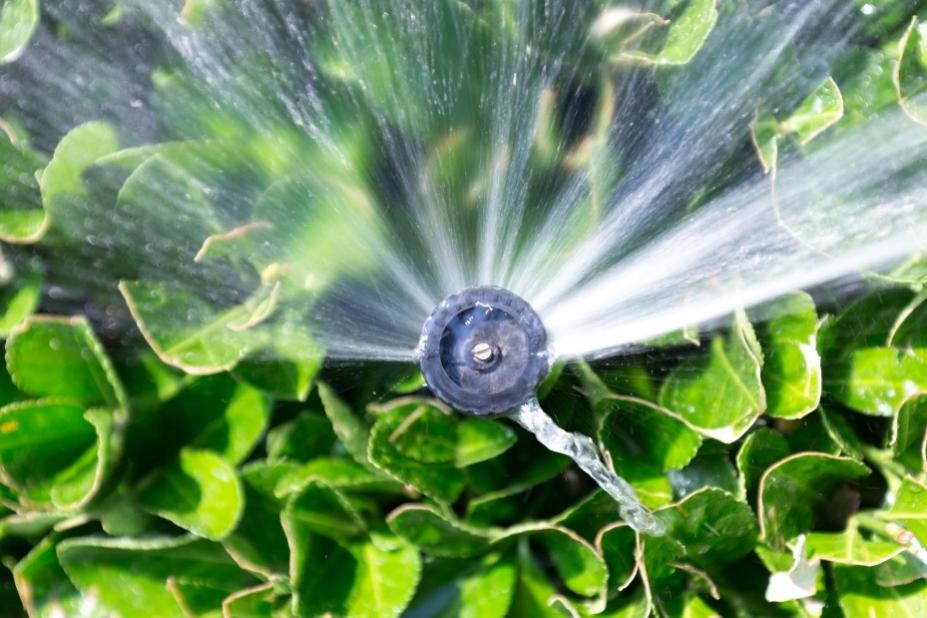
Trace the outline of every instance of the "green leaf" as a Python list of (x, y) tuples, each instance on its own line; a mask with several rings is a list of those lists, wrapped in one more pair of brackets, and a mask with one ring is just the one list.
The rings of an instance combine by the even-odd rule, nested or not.
[(921, 544), (927, 546), (927, 485), (914, 479), (905, 479), (902, 483), (894, 503), (886, 515), (900, 524), (917, 537)]
[(241, 471), (245, 506), (239, 524), (230, 536), (225, 539), (224, 546), (229, 553), (243, 568), (268, 578), (287, 574), (289, 566), (289, 550), (281, 522), (281, 512), (285, 507), (286, 499), (277, 496), (275, 491), (279, 480), (291, 471), (291, 467), (283, 462), (271, 463), (260, 461), (246, 465)]
[(0, 409), (0, 465), (5, 483), (20, 492), (23, 501), (47, 504), (53, 501), (56, 490), (75, 498), (68, 506), (75, 506), (89, 498), (98, 485), (95, 470), (101, 466), (98, 454), (98, 426), (89, 420), (83, 408), (72, 404), (38, 400), (11, 404)]
[(901, 586), (883, 587), (877, 584), (875, 577), (875, 570), (864, 567), (850, 566), (836, 566), (833, 571), (836, 590), (840, 606), (846, 616), (865, 616), (869, 618), (893, 618), (899, 616), (919, 616), (927, 614), (927, 581), (920, 581)]
[(666, 524), (670, 537), (681, 545), (688, 561), (701, 568), (714, 569), (719, 565), (732, 562), (747, 554), (754, 547), (757, 537), (757, 522), (749, 506), (725, 491), (709, 487), (690, 494), (680, 501), (656, 512), (658, 517)]
[(623, 589), (637, 573), (636, 552), (637, 536), (634, 530), (623, 522), (617, 522), (604, 527), (597, 536), (595, 546), (606, 562), (608, 573), (608, 587), (609, 591)]
[(836, 319), (828, 321), (819, 338), (824, 365), (824, 388), (842, 403), (854, 410), (874, 416), (891, 416), (911, 394), (927, 388), (927, 346), (916, 334), (922, 330), (910, 327), (917, 325), (924, 310), (922, 300), (906, 289), (896, 288), (876, 292), (862, 298), (843, 311)]
[(459, 467), (466, 467), (498, 456), (512, 446), (517, 440), (515, 434), (510, 428), (499, 422), (492, 420), (468, 417), (459, 421), (457, 425), (457, 438), (455, 464)]
[(223, 616), (239, 618), (273, 618), (278, 605), (277, 596), (272, 583), (266, 583), (239, 591), (227, 597), (223, 602), (222, 606)]
[(51, 160), (42, 173), (40, 180), (43, 207), (47, 218), (39, 229), (35, 229), (35, 235), (40, 238), (49, 224), (57, 231), (79, 242), (86, 242), (82, 233), (92, 222), (82, 220), (87, 213), (86, 203), (91, 196), (84, 182), (84, 174), (97, 160), (118, 150), (118, 136), (111, 125), (101, 122), (90, 122), (78, 126), (63, 137), (57, 146)]
[(386, 519), (393, 532), (427, 554), (446, 557), (467, 557), (479, 554), (488, 549), (491, 538), (487, 532), (454, 520), (450, 515), (441, 513), (434, 507), (422, 504), (406, 504), (393, 511)]
[(752, 328), (743, 313), (739, 312), (731, 331), (726, 337), (716, 337), (711, 344), (708, 357), (685, 361), (672, 371), (661, 388), (659, 404), (681, 421), (702, 435), (728, 444), (740, 438), (766, 408), (765, 393), (760, 378), (762, 356)]
[(739, 477), (740, 497), (754, 503), (756, 490), (763, 472), (776, 462), (787, 457), (790, 453), (789, 445), (786, 439), (778, 432), (768, 428), (760, 428), (748, 434), (736, 456), (736, 461)]
[(186, 385), (158, 408), (137, 413), (130, 428), (127, 449), (135, 463), (143, 468), (156, 466), (169, 460), (184, 447), (210, 450), (222, 456), (231, 464), (238, 464), (248, 456), (264, 433), (270, 414), (269, 403), (263, 395), (251, 387), (237, 382), (225, 374), (187, 381)]
[(168, 579), (191, 582), (232, 593), (257, 583), (252, 577), (238, 567), (218, 545), (190, 537), (133, 539), (115, 538), (81, 537), (61, 542), (58, 547), (58, 557), (65, 572), (84, 597), (97, 599), (96, 611), (101, 615), (135, 616), (141, 606), (147, 616), (177, 616), (181, 614), (179, 606), (167, 586)]
[(458, 613), (461, 617), (476, 618), (501, 618), (506, 615), (514, 590), (517, 573), (516, 567), (509, 554), (486, 556), (482, 561), (479, 569), (463, 578), (459, 583)]
[(898, 47), (898, 59), (893, 72), (893, 79), (898, 102), (904, 112), (913, 120), (922, 124), (927, 124), (927, 46), (922, 28), (916, 16), (911, 18), (911, 22), (899, 42)]
[(0, 289), (0, 337), (8, 337), (14, 329), (25, 321), (37, 309), (41, 297), (42, 285), (42, 275), (34, 271), (18, 273)]
[(890, 440), (890, 445), (893, 457), (914, 471), (927, 472), (927, 395), (919, 394), (908, 398), (901, 406), (893, 418)]
[(806, 293), (794, 293), (780, 300), (773, 309), (773, 317), (764, 324), (759, 336), (764, 356), (762, 379), (767, 398), (767, 415), (792, 419), (801, 417), (815, 410), (820, 399), (822, 386), (821, 361), (817, 348), (818, 319), (813, 300)]
[(36, 397), (57, 397), (66, 398), (87, 406), (103, 406), (127, 411), (128, 405), (126, 395), (110, 361), (86, 320), (80, 316), (71, 317), (33, 316), (17, 328), (7, 341), (6, 360), (13, 381), (22, 391)]
[[(527, 523), (512, 527), (497, 537), (497, 542), (514, 539), (522, 546), (526, 540), (541, 550), (566, 588), (575, 594), (585, 597), (592, 597), (602, 595), (609, 579), (606, 564), (593, 545), (568, 529), (539, 521), (538, 523)], [(527, 567), (522, 563), (521, 568), (531, 570), (537, 567)]]
[(780, 141), (786, 136), (793, 135), (802, 146), (808, 144), (827, 129), (837, 123), (844, 116), (844, 102), (842, 93), (833, 78), (829, 77), (813, 91), (784, 119), (778, 119), (768, 112), (758, 112), (751, 126), (751, 136), (756, 152), (765, 172), (776, 171)]
[(599, 439), (608, 451), (616, 471), (620, 474), (636, 466), (648, 465), (660, 472), (682, 468), (694, 457), (702, 441), (697, 433), (672, 416), (670, 412), (654, 404), (638, 399), (612, 395), (605, 399), (600, 406), (605, 414), (599, 433)]
[(267, 435), (266, 446), (269, 460), (292, 459), (290, 460), (304, 461), (331, 454), (336, 438), (330, 423), (324, 416), (304, 412), (294, 419), (272, 429)]
[(39, 22), (40, 14), (38, 0), (6, 0), (0, 10), (0, 63), (10, 63), (19, 58), (27, 46)]
[(305, 401), (311, 390), (315, 379), (322, 366), (324, 353), (310, 338), (307, 330), (298, 325), (291, 328), (289, 324), (272, 325), (275, 330), (269, 337), (273, 344), (257, 348), (235, 366), (232, 372), (235, 377), (248, 383), (268, 394), (278, 398)]
[(139, 328), (152, 348), (164, 362), (195, 375), (207, 375), (231, 369), (250, 352), (257, 340), (253, 331), (235, 327), (249, 319), (261, 299), (258, 295), (242, 304), (226, 309), (217, 308), (183, 287), (172, 283), (140, 281), (122, 281), (119, 287)]
[(282, 515), (284, 529), (292, 543), (311, 535), (322, 535), (343, 542), (347, 542), (360, 536), (366, 531), (366, 524), (345, 496), (339, 491), (319, 481), (309, 481), (297, 492), (291, 496)]
[(904, 551), (904, 547), (896, 542), (874, 539), (864, 539), (854, 525), (850, 525), (847, 530), (837, 533), (812, 532), (807, 535), (806, 540), (809, 557), (814, 557), (822, 560), (841, 564), (872, 567), (884, 563)]
[(31, 550), (13, 569), (13, 576), (23, 604), (30, 616), (49, 618), (62, 615), (80, 615), (81, 599), (78, 591), (70, 581), (60, 565), (56, 551), (57, 539), (50, 535), (34, 546)]
[(674, 65), (684, 65), (690, 62), (702, 47), (713, 29), (718, 19), (717, 0), (689, 0), (683, 10), (671, 21), (661, 50), (653, 54), (640, 51), (626, 52), (620, 57), (659, 66)]
[(139, 495), (139, 502), (144, 510), (164, 518), (193, 533), (208, 539), (219, 540), (228, 536), (237, 525), (243, 509), (243, 489), (234, 468), (224, 459), (213, 452), (188, 448), (181, 451), (177, 460), (158, 473)]
[(816, 137), (843, 117), (844, 109), (844, 102), (839, 87), (833, 79), (829, 77), (812, 92), (790, 115), (780, 126), (780, 130), (784, 133), (794, 133), (801, 144), (808, 144)]
[[(294, 536), (292, 531), (288, 531), (292, 555), (290, 576), (293, 588), (292, 611), (297, 616), (316, 616), (328, 613), (363, 618), (383, 618), (400, 615), (411, 599), (419, 580), (422, 567), (418, 551), (408, 545), (400, 544), (394, 549), (385, 549), (370, 541), (362, 541), (344, 547), (320, 535)], [(324, 563), (325, 569), (317, 568)]]
[[(5, 164), (0, 170), (0, 240), (11, 243), (34, 243), (43, 236), (47, 225), (46, 215), (42, 205), (42, 201), (37, 174), (46, 164), (45, 158), (32, 150), (23, 137), (17, 136), (5, 121), (0, 120), (0, 155)], [(2, 39), (2, 27), (3, 13), (9, 4), (5, 4), (0, 11), (0, 39)]]
[(319, 395), (322, 402), (324, 411), (330, 422), (336, 435), (347, 451), (355, 460), (364, 465), (371, 466), (367, 450), (370, 433), (369, 428), (361, 419), (357, 417), (345, 403), (337, 397), (333, 390), (326, 384), (320, 382), (318, 386)]
[[(452, 503), (463, 490), (466, 484), (466, 477), (456, 466), (456, 448), (453, 435), (447, 435), (454, 429), (454, 420), (431, 408), (414, 405), (400, 405), (380, 415), (371, 432), (368, 452), (370, 461), (378, 468), (390, 476), (441, 502)], [(438, 416), (446, 418), (451, 424), (443, 429), (444, 433), (437, 436), (433, 445), (428, 445), (429, 434), (425, 430), (421, 439), (404, 437), (405, 433), (416, 432), (411, 428), (424, 413), (437, 422), (445, 423)], [(408, 452), (433, 461), (422, 461), (403, 453), (403, 448)], [(432, 410), (432, 412), (419, 412), (419, 410)]]
[(758, 158), (765, 173), (775, 170), (778, 162), (779, 141), (781, 137), (779, 131), (779, 121), (771, 114), (767, 112), (758, 112), (751, 123), (751, 139)]
[(783, 547), (785, 542), (810, 529), (813, 524), (816, 510), (827, 503), (833, 490), (843, 482), (868, 476), (870, 471), (865, 465), (853, 459), (826, 454), (807, 452), (790, 456), (771, 466), (761, 477), (758, 492), (758, 506), (762, 538), (775, 547)]

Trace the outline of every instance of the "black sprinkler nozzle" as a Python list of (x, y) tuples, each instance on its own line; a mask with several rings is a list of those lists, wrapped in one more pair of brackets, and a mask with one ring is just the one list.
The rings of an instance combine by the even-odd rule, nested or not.
[(480, 416), (498, 415), (510, 411), (534, 396), (538, 385), (549, 372), (547, 334), (539, 317), (527, 302), (505, 289), (493, 286), (480, 286), (466, 289), (447, 297), (434, 310), (424, 324), (419, 347), (421, 368), (427, 383), (437, 397), (457, 410)]

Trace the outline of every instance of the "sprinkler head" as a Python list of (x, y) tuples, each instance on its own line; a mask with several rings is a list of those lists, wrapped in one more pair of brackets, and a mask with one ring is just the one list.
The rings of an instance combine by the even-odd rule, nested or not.
[(419, 347), (421, 368), (427, 383), (438, 398), (458, 410), (480, 416), (502, 414), (520, 405), (534, 395), (538, 385), (548, 372), (547, 334), (539, 317), (527, 302), (505, 289), (493, 286), (482, 286), (467, 289), (449, 296), (437, 306), (424, 324)]

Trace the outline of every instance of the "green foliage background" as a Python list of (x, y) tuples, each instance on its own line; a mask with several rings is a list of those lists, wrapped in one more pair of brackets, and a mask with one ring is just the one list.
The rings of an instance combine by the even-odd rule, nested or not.
[[(794, 292), (761, 316), (738, 311), (727, 328), (711, 333), (683, 332), (652, 342), (649, 351), (599, 366), (558, 366), (541, 389), (542, 405), (564, 426), (596, 437), (607, 459), (667, 525), (667, 537), (641, 537), (620, 521), (614, 504), (562, 457), (548, 452), (511, 422), (460, 417), (426, 395), (419, 375), (389, 365), (322, 369), (321, 352), (301, 325), (310, 300), (337, 277), (367, 272), (371, 255), (332, 258), (345, 234), (376, 240), (378, 197), (359, 172), (376, 154), (368, 139), (369, 118), (348, 115), (338, 139), (354, 160), (310, 178), (294, 174), (292, 161), (326, 162), (314, 143), (271, 112), (258, 128), (206, 104), (182, 65), (151, 51), (147, 97), (158, 121), (147, 143), (127, 143), (111, 113), (90, 108), (126, 95), (107, 91), (73, 103), (74, 127), (52, 120), (39, 85), (16, 80), (18, 63), (35, 49), (55, 45), (80, 53), (69, 19), (106, 33), (109, 47), (157, 49), (157, 34), (127, 4), (7, 0), (0, 10), (0, 50), (6, 77), (22, 89), (3, 101), (0, 236), (3, 246), (0, 330), (6, 342), (0, 389), (0, 611), (5, 616), (412, 616), (872, 616), (927, 615), (927, 294), (920, 255), (888, 275), (870, 276), (872, 290), (846, 306)], [(798, 86), (785, 100), (759, 105), (741, 140), (757, 156), (749, 165), (773, 181), (781, 152), (797, 156), (884, 113), (906, 113), (914, 130), (926, 130), (927, 61), (921, 1), (873, 0), (834, 72)], [(593, 164), (610, 119), (607, 102), (622, 71), (684, 71), (725, 14), (759, 9), (758, 3), (666, 0), (569, 52), (596, 67), (597, 119), (577, 139), (553, 106), (540, 121), (533, 162), (541, 172)], [(336, 49), (317, 49), (325, 77), (347, 91), (360, 82), (379, 85), (366, 94), (389, 115), (388, 89), (416, 77), (372, 60), (358, 76)], [(136, 236), (97, 252), (100, 240), (120, 237), (100, 212), (139, 216), (145, 235), (171, 237), (176, 254), (156, 268), (131, 262)], [(434, 175), (463, 194), (471, 136), (448, 141), (443, 127), (402, 127), (445, 154)], [(438, 1), (431, 18), (487, 20), (505, 15), (507, 3)], [(185, 27), (208, 29), (223, 3), (189, 0), (179, 13)], [(241, 280), (238, 296), (217, 298), (202, 291), (216, 278)], [(317, 196), (303, 221), (283, 207), (294, 192)], [(591, 29), (611, 2), (578, 2), (577, 14)], [(330, 6), (335, 26), (366, 18), (348, 2)], [(248, 216), (230, 220), (215, 196), (243, 203)], [(84, 279), (75, 262), (113, 277)], [(83, 291), (79, 299), (61, 298), (69, 285)], [(164, 205), (186, 203), (181, 217)], [(395, 24), (383, 17), (384, 42)], [(588, 226), (598, 210), (590, 198)]]

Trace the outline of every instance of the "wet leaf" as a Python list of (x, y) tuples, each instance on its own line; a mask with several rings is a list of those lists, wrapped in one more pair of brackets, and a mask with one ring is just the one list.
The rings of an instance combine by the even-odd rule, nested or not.
[(109, 447), (110, 415), (105, 411), (85, 412), (84, 408), (73, 404), (41, 400), (10, 404), (0, 409), (0, 465), (5, 483), (15, 489), (26, 503), (59, 503), (65, 507), (78, 506), (90, 498), (99, 487), (108, 464)]
[(104, 406), (126, 410), (128, 406), (126, 395), (110, 361), (84, 317), (63, 318), (48, 316), (34, 316), (17, 328), (7, 342), (6, 355), (7, 365), (14, 383), (24, 392), (35, 397), (61, 397), (88, 406)]
[(763, 325), (759, 335), (764, 357), (762, 379), (767, 399), (767, 415), (783, 418), (799, 418), (813, 411), (820, 400), (822, 384), (821, 361), (817, 348), (818, 317), (813, 301), (807, 294), (798, 293), (790, 295), (779, 301), (771, 311), (775, 312), (770, 320)]
[(834, 570), (834, 578), (840, 606), (847, 616), (865, 616), (873, 618), (890, 618), (901, 615), (910, 616), (924, 615), (927, 610), (927, 581), (920, 581), (905, 585), (888, 587), (882, 587), (876, 583), (874, 570), (856, 566), (836, 566)]
[(282, 516), (283, 525), (289, 539), (293, 542), (311, 535), (321, 535), (346, 543), (364, 534), (366, 530), (366, 524), (344, 494), (338, 490), (318, 481), (310, 481), (290, 497)]
[(893, 418), (890, 440), (890, 445), (893, 457), (915, 471), (927, 472), (927, 395), (915, 395), (905, 401)]
[(834, 489), (843, 482), (867, 476), (871, 472), (865, 465), (853, 459), (820, 453), (798, 453), (782, 460), (767, 469), (761, 478), (758, 491), (758, 509), (761, 527), (761, 537), (774, 546), (782, 547), (785, 542), (811, 529), (817, 509), (825, 505)]
[(38, 0), (7, 0), (0, 10), (0, 63), (8, 63), (17, 60), (28, 45), (39, 22), (40, 14)]
[(85, 206), (90, 196), (83, 174), (98, 160), (118, 150), (119, 144), (115, 130), (111, 125), (100, 122), (90, 122), (78, 126), (63, 137), (57, 146), (50, 162), (41, 174), (40, 185), (45, 218), (33, 232), (33, 239), (41, 238), (49, 226), (53, 226), (56, 232), (79, 242), (85, 242), (83, 232), (87, 231), (88, 222), (79, 220), (86, 211)]
[(258, 343), (252, 330), (234, 329), (235, 325), (247, 320), (254, 308), (248, 302), (223, 310), (210, 304), (183, 287), (170, 283), (139, 281), (123, 281), (119, 287), (139, 328), (152, 348), (164, 362), (196, 375), (205, 375), (231, 369)]
[(318, 389), (325, 413), (331, 423), (334, 431), (347, 451), (356, 461), (367, 466), (371, 466), (367, 451), (370, 432), (368, 426), (339, 398), (329, 386), (324, 383), (319, 383)]
[(276, 495), (277, 482), (293, 470), (283, 462), (271, 463), (259, 461), (246, 465), (241, 472), (244, 501), (244, 508), (238, 526), (224, 541), (224, 546), (230, 554), (244, 569), (269, 577), (286, 574), (289, 567), (289, 550), (281, 522), (281, 511), (285, 509), (286, 499)]
[(269, 432), (266, 438), (268, 459), (273, 460), (283, 460), (288, 459), (300, 461), (307, 461), (316, 457), (324, 456), (331, 453), (336, 441), (336, 437), (327, 418), (318, 414), (302, 413), (295, 419), (277, 426)]
[(670, 537), (679, 543), (684, 550), (686, 559), (696, 566), (712, 570), (721, 564), (734, 561), (749, 552), (754, 546), (757, 536), (757, 523), (750, 507), (727, 492), (716, 488), (706, 488), (688, 495), (681, 501), (657, 511), (659, 517), (667, 526)]
[(17, 274), (13, 280), (6, 283), (0, 290), (0, 337), (7, 337), (14, 329), (25, 321), (38, 308), (42, 289), (42, 276), (38, 272), (30, 271), (21, 274)]
[(751, 505), (755, 500), (755, 493), (761, 477), (767, 468), (790, 454), (790, 449), (787, 441), (779, 432), (766, 428), (760, 428), (747, 436), (736, 456), (736, 461), (739, 474), (740, 498), (749, 499)]
[(892, 416), (906, 398), (918, 391), (927, 389), (927, 350), (920, 338), (906, 333), (920, 333), (920, 329), (909, 327), (918, 324), (924, 310), (922, 303), (911, 291), (900, 288), (878, 291), (863, 297), (827, 323), (819, 339), (824, 366), (824, 388), (842, 403), (854, 410), (874, 416)]
[(433, 507), (426, 505), (407, 504), (394, 511), (388, 516), (387, 520), (393, 532), (428, 554), (446, 557), (468, 557), (484, 552), (490, 545), (491, 537), (488, 532), (454, 520), (449, 515), (443, 514)]
[[(292, 609), (294, 614), (315, 616), (327, 613), (363, 618), (381, 618), (400, 615), (411, 599), (421, 574), (421, 564), (418, 552), (410, 546), (401, 543), (395, 549), (385, 549), (370, 541), (360, 541), (344, 547), (327, 538), (316, 535), (303, 536), (291, 530), (288, 534), (292, 552), (290, 576), (293, 588)], [(317, 568), (324, 563), (325, 569)]]
[(913, 120), (922, 124), (927, 124), (927, 46), (921, 25), (917, 17), (913, 17), (898, 45), (898, 51), (899, 57), (894, 68), (893, 77), (898, 102), (906, 114)]
[(895, 500), (887, 515), (903, 526), (917, 537), (921, 544), (927, 546), (927, 485), (914, 479), (905, 479), (902, 483)]
[[(370, 461), (382, 471), (399, 481), (413, 487), (418, 491), (441, 502), (453, 502), (465, 488), (466, 478), (455, 462), (456, 446), (453, 442), (455, 436), (449, 435), (454, 424), (453, 420), (446, 416), (450, 424), (446, 429), (443, 443), (438, 436), (433, 444), (428, 441), (429, 434), (419, 441), (403, 438), (403, 434), (413, 430), (418, 409), (430, 409), (415, 405), (400, 405), (381, 415), (370, 432), (369, 453)], [(414, 445), (428, 446), (419, 457), (425, 456), (430, 462), (412, 457), (403, 452), (403, 444), (407, 453)], [(435, 413), (443, 416), (442, 412)]]
[[(8, 131), (0, 131), (0, 154), (5, 164), (0, 170), (0, 240), (11, 243), (31, 243), (39, 240), (44, 233), (46, 225), (46, 216), (42, 206), (42, 200), (36, 173), (46, 165), (46, 159), (34, 151), (18, 137)], [(23, 4), (22, 0), (15, 3), (7, 3), (0, 10), (0, 32), (3, 28), (3, 14), (11, 4)], [(0, 34), (0, 45), (2, 45), (2, 34)]]
[(208, 539), (217, 540), (225, 538), (237, 525), (243, 509), (243, 489), (234, 468), (225, 460), (213, 452), (189, 448), (181, 451), (177, 460), (159, 472), (139, 496), (140, 505), (147, 511), (164, 518), (197, 535)]
[(178, 616), (180, 608), (167, 586), (168, 579), (194, 582), (231, 593), (257, 583), (252, 577), (239, 569), (218, 545), (191, 537), (131, 539), (121, 538), (83, 537), (64, 541), (58, 545), (58, 557), (65, 572), (86, 599), (96, 599), (96, 607), (99, 614), (135, 615), (138, 607), (143, 607), (147, 615)]
[(904, 551), (904, 547), (896, 542), (876, 539), (863, 539), (855, 525), (851, 525), (847, 530), (837, 533), (811, 532), (807, 536), (807, 547), (810, 555), (825, 561), (849, 565), (872, 567), (887, 561)]
[(660, 51), (652, 54), (640, 51), (622, 53), (622, 58), (660, 66), (671, 65), (683, 65), (689, 63), (702, 47), (714, 28), (718, 18), (716, 0), (689, 0), (682, 11), (672, 19), (666, 33), (666, 37)]
[(810, 142), (821, 133), (841, 119), (844, 112), (844, 101), (839, 88), (833, 78), (829, 77), (809, 95), (789, 117), (782, 123), (781, 130), (786, 133), (794, 133), (799, 142), (804, 145)]
[(743, 435), (766, 408), (766, 397), (760, 378), (762, 355), (751, 325), (741, 312), (728, 335), (715, 337), (711, 343), (707, 357), (685, 361), (672, 371), (664, 383), (660, 393), (660, 404), (681, 421), (704, 436), (728, 443), (733, 442)]
[(57, 539), (50, 535), (37, 544), (13, 569), (13, 575), (24, 606), (31, 616), (50, 618), (63, 612), (69, 615), (78, 615), (83, 602), (78, 592), (61, 567), (56, 553)]
[(263, 584), (244, 589), (226, 597), (222, 604), (223, 617), (236, 618), (272, 618), (278, 605), (277, 595), (272, 584)]
[(601, 403), (605, 415), (600, 430), (599, 439), (608, 451), (616, 471), (621, 475), (630, 468), (647, 465), (660, 472), (682, 468), (694, 457), (701, 443), (700, 435), (672, 416), (668, 411), (646, 401), (618, 396), (610, 396)]
[(613, 591), (621, 589), (629, 583), (636, 573), (638, 568), (635, 558), (637, 538), (635, 531), (626, 524), (622, 522), (608, 525), (601, 530), (596, 539), (596, 546), (606, 562), (608, 573), (608, 591)]

